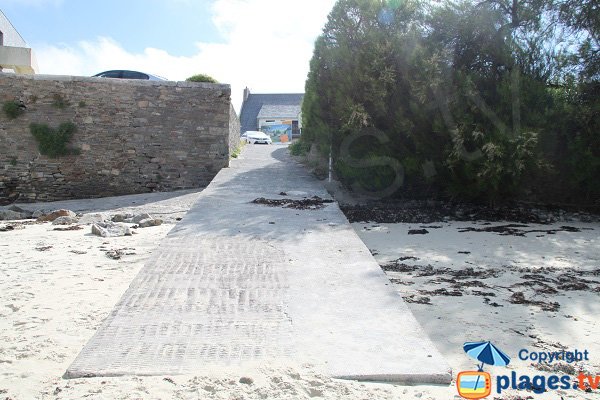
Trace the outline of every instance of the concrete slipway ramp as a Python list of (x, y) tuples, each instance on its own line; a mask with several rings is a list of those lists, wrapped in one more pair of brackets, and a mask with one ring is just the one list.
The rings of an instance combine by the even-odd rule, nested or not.
[(320, 208), (299, 209), (251, 203), (256, 198), (298, 200), (315, 196), (330, 199), (322, 185), (289, 157), (284, 146), (248, 146), (241, 158), (219, 173), (185, 217), (161, 243), (110, 314), (64, 375), (70, 378), (96, 376), (198, 374), (207, 369), (270, 363), (284, 364), (315, 363), (336, 378), (389, 381), (411, 384), (443, 384), (451, 381), (450, 368), (429, 340), (405, 304), (335, 203), (326, 203)]

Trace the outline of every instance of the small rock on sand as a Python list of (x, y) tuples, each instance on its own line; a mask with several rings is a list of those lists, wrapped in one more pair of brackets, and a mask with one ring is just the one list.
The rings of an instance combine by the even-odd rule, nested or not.
[(42, 216), (46, 214), (48, 212), (42, 209), (37, 209), (39, 210), (35, 210), (32, 214), (32, 218), (37, 219)]
[(132, 235), (131, 231), (128, 226), (118, 223), (108, 222), (103, 223), (92, 224), (92, 234), (103, 237), (111, 237), (130, 236)]
[(112, 216), (111, 221), (114, 222), (126, 222), (132, 218), (133, 216), (133, 214), (125, 213), (127, 214), (116, 214)]
[(21, 213), (10, 210), (2, 210), (4, 211), (0, 211), (0, 220), (18, 220), (23, 219), (22, 215)]
[(151, 227), (154, 226), (158, 226), (162, 224), (163, 222), (161, 219), (147, 218), (142, 220), (138, 223), (138, 226), (141, 228)]
[[(106, 220), (105, 219), (104, 215), (99, 213), (92, 213), (94, 214), (89, 213), (91, 214), (85, 214), (79, 219), (79, 223), (82, 224), (87, 224), (102, 223)], [(113, 221), (116, 222), (118, 221)]]
[(78, 222), (78, 218), (69, 216), (62, 216), (57, 218), (51, 223), (54, 225), (68, 225), (73, 224)]
[(76, 215), (73, 211), (61, 209), (62, 210), (56, 210), (48, 214), (41, 215), (41, 216), (37, 218), (37, 221), (42, 222), (51, 222), (56, 220), (57, 218), (65, 216), (68, 217), (76, 217)]
[(151, 215), (147, 213), (143, 213), (141, 214), (135, 215), (131, 220), (132, 223), (139, 224), (143, 221), (146, 220), (153, 219)]
[(32, 212), (21, 208), (15, 205), (11, 205), (13, 206), (8, 207), (7, 211), (8, 210), (18, 213), (21, 215), (21, 219), (25, 219), (32, 218)]

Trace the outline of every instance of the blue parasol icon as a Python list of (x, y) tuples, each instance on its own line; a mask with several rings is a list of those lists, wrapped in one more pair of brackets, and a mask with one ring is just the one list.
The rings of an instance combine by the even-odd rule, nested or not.
[[(466, 342), (463, 346), (464, 351), (471, 357), (476, 359), (482, 363), (478, 368), (479, 371), (483, 371), (483, 365), (486, 364), (496, 366), (507, 366), (510, 362), (510, 358), (498, 348), (488, 341), (484, 342)], [(480, 378), (480, 377), (478, 374), (475, 386), (476, 389)]]
[(510, 362), (510, 358), (498, 348), (488, 341), (484, 342), (468, 342), (463, 345), (464, 351), (471, 357), (476, 359), (482, 363), (479, 367), (479, 371), (483, 371), (483, 365), (486, 364), (496, 366), (507, 366)]

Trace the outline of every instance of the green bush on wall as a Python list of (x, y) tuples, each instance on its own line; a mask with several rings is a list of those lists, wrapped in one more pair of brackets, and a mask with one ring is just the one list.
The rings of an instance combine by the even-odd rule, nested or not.
[(210, 76), (205, 74), (198, 74), (190, 77), (186, 79), (186, 81), (191, 82), (201, 82), (214, 83), (218, 83), (218, 81)]
[(15, 100), (11, 100), (13, 101), (8, 101), (4, 103), (3, 108), (3, 110), (6, 116), (11, 119), (15, 119), (19, 116), (24, 113), (24, 106), (19, 102)]
[(78, 150), (67, 147), (68, 144), (77, 128), (72, 122), (61, 123), (57, 129), (52, 128), (45, 124), (38, 124), (34, 123), (30, 124), (30, 131), (37, 141), (40, 153), (51, 158), (56, 158), (61, 156), (79, 154)]

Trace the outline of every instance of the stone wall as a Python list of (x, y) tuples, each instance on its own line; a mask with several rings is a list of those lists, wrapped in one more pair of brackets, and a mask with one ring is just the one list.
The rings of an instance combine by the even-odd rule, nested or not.
[(241, 135), (240, 130), (241, 128), (240, 121), (232, 104), (230, 106), (229, 132), (229, 146), (230, 152), (235, 151), (239, 147)]
[[(0, 106), (9, 101), (19, 100), (25, 108), (24, 114), (12, 120), (0, 110), (0, 199), (19, 195), (19, 201), (50, 201), (74, 198), (95, 197), (201, 187), (208, 184), (220, 169), (228, 165), (231, 145), (236, 147), (239, 140), (239, 122), (231, 106), (229, 85), (203, 83), (142, 81), (81, 77), (29, 76), (0, 73)], [(80, 153), (53, 159), (40, 154), (37, 141), (32, 135), (29, 127), (31, 123), (44, 123), (54, 128), (65, 122), (73, 122), (77, 128), (70, 146)]]

